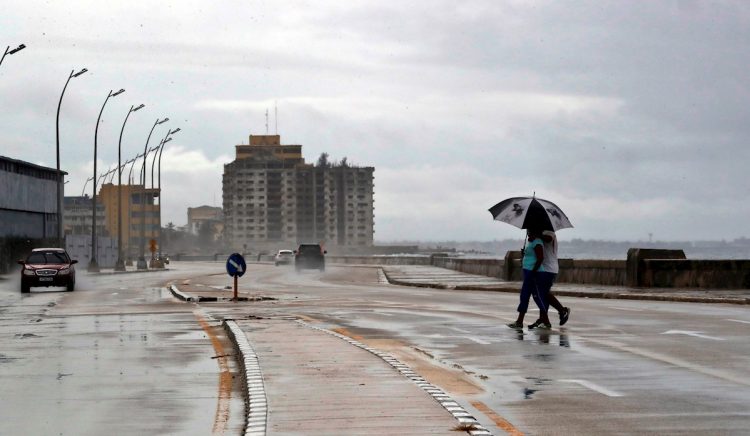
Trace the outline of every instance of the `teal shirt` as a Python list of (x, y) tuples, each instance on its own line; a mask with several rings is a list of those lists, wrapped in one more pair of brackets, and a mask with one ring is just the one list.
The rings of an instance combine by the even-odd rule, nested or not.
[[(528, 242), (525, 248), (523, 257), (522, 262), (522, 268), (528, 270), (533, 270), (535, 265), (537, 261), (537, 257), (535, 251), (535, 247), (540, 246), (543, 248), (543, 243), (541, 239), (537, 238), (530, 242)], [(538, 271), (544, 271), (543, 265), (539, 267)]]

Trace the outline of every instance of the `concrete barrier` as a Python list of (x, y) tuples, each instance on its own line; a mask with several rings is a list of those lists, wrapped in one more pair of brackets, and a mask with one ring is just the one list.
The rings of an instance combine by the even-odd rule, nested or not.
[[(726, 289), (750, 289), (750, 260), (687, 260), (683, 250), (640, 249), (633, 248), (628, 251), (628, 260), (606, 260), (560, 259), (557, 282), (609, 286), (688, 288)], [(467, 273), (497, 278), (508, 281), (522, 281), (520, 250), (508, 251), (504, 259), (473, 259), (442, 256), (327, 256), (327, 261), (332, 263), (392, 265), (429, 265)]]
[(699, 260), (649, 259), (644, 261), (644, 267), (639, 282), (639, 286), (647, 287), (684, 288), (746, 289), (750, 289), (750, 260)]

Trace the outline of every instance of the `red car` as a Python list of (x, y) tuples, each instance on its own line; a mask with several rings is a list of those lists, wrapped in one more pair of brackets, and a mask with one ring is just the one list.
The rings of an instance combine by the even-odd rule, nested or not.
[(21, 292), (26, 293), (30, 292), (30, 287), (35, 286), (65, 286), (69, 292), (73, 291), (75, 286), (75, 270), (73, 266), (78, 260), (71, 260), (68, 254), (64, 249), (56, 248), (40, 248), (32, 250), (26, 260), (19, 260), (18, 263), (22, 265), (21, 276)]

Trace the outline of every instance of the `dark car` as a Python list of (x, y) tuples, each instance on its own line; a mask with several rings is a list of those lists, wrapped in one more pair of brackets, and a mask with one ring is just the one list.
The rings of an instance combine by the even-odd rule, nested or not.
[(325, 258), (324, 256), (327, 252), (322, 248), (320, 244), (301, 244), (295, 252), (295, 270), (299, 271), (303, 269), (318, 269), (321, 271), (325, 271)]
[(56, 248), (40, 248), (32, 250), (26, 260), (19, 260), (18, 263), (22, 265), (21, 276), (21, 292), (26, 293), (30, 292), (30, 287), (35, 286), (37, 287), (42, 286), (46, 287), (53, 286), (65, 286), (68, 291), (73, 291), (75, 286), (75, 270), (73, 266), (78, 260), (71, 260), (68, 254), (64, 249)]

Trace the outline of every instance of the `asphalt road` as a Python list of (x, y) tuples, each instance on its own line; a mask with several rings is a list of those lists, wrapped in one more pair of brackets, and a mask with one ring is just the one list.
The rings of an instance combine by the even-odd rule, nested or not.
[[(158, 285), (171, 280), (187, 292), (206, 295), (228, 294), (224, 287), (232, 284), (220, 263), (171, 264), (172, 272), (110, 276), (81, 280), (75, 293), (35, 292), (22, 297), (11, 279), (0, 282), (0, 434), (180, 434), (239, 433), (242, 404), (234, 385), (228, 400), (219, 377), (221, 371), (233, 371), (231, 358), (220, 367), (215, 344), (199, 322), (218, 336), (215, 319), (225, 316), (244, 318), (303, 319), (391, 353), (450, 394), (495, 434), (746, 434), (750, 424), (750, 345), (750, 311), (744, 306), (732, 305), (562, 298), (572, 309), (570, 324), (547, 333), (518, 332), (504, 326), (515, 318), (516, 298), (513, 294), (400, 287), (381, 283), (375, 268), (329, 266), (325, 273), (309, 270), (297, 275), (291, 268), (254, 264), (240, 281), (241, 295), (270, 297), (274, 299), (253, 302), (185, 304), (170, 298)], [(526, 315), (529, 323), (536, 319), (533, 312)]]
[[(277, 299), (240, 305), (215, 303), (206, 310), (233, 316), (274, 317), (296, 316), (320, 322), (325, 327), (343, 332), (365, 343), (392, 353), (455, 397), (486, 426), (498, 434), (517, 431), (527, 434), (746, 434), (750, 425), (750, 364), (750, 311), (744, 306), (733, 305), (563, 298), (562, 303), (573, 308), (570, 323), (546, 333), (513, 330), (503, 325), (515, 319), (517, 298), (514, 294), (401, 287), (379, 283), (377, 269), (328, 266), (327, 272), (306, 271), (298, 275), (290, 268), (252, 265), (247, 277), (241, 280), (241, 290), (251, 295), (272, 297)], [(192, 281), (188, 288), (203, 294), (230, 284), (228, 277), (214, 276)], [(537, 318), (532, 311), (526, 316), (529, 324)]]
[[(178, 271), (129, 274), (86, 276), (79, 267), (76, 290), (72, 293), (62, 292), (57, 288), (33, 288), (30, 294), (20, 295), (18, 278), (12, 274), (0, 282), (0, 435), (19, 435), (187, 434), (192, 435), (221, 434), (239, 434), (244, 422), (244, 406), (239, 385), (223, 375), (236, 370), (232, 358), (214, 358), (223, 347), (232, 352), (221, 328), (193, 307), (177, 302), (160, 284), (173, 277), (186, 275)], [(190, 272), (212, 271), (216, 265), (189, 265)]]

